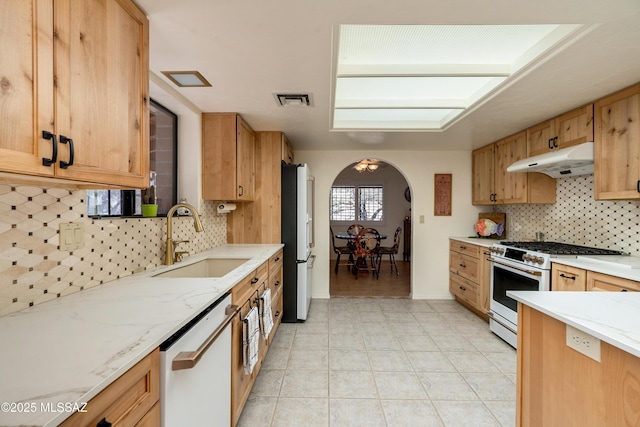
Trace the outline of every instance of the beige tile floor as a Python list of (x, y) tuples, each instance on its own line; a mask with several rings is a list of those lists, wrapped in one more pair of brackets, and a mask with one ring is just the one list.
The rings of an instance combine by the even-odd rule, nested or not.
[(490, 332), (487, 324), (454, 301), (371, 298), (334, 298), (327, 300), (313, 300), (308, 320), (304, 323), (282, 324), (261, 369), (238, 425), (243, 427), (272, 426), (508, 426), (515, 426), (516, 352)]

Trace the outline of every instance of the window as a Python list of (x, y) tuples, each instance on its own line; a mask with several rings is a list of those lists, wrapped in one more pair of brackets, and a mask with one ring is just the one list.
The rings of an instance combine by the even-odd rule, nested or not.
[[(158, 206), (158, 214), (166, 214), (172, 206), (176, 204), (177, 198), (177, 115), (151, 99), (150, 108), (150, 167), (151, 171), (150, 184), (154, 187), (156, 198), (155, 202)], [(141, 214), (141, 204), (147, 202), (142, 199), (142, 190), (88, 190), (87, 195), (87, 216), (133, 216)]]
[(370, 186), (334, 186), (331, 190), (330, 211), (330, 221), (374, 221), (378, 222), (384, 220), (383, 197), (384, 190), (382, 185), (374, 185)]

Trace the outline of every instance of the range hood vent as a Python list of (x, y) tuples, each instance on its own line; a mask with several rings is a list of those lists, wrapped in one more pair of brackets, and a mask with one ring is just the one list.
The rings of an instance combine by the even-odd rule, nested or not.
[(594, 170), (593, 142), (587, 142), (574, 146), (520, 160), (514, 163), (507, 168), (507, 172), (537, 172), (546, 174), (554, 178), (592, 174)]
[(311, 94), (305, 93), (274, 93), (274, 96), (279, 106), (284, 107), (312, 107), (312, 99)]

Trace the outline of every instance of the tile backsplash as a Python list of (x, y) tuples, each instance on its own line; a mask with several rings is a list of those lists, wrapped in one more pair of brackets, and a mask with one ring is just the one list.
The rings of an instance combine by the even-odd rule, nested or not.
[(537, 231), (544, 232), (544, 240), (621, 250), (633, 256), (640, 256), (640, 201), (595, 201), (593, 194), (593, 174), (558, 179), (556, 188), (557, 196), (555, 205), (519, 205), (501, 206), (496, 209), (507, 214), (507, 239), (512, 240), (533, 239)]
[[(93, 219), (86, 216), (86, 191), (26, 186), (15, 186), (0, 184), (0, 316), (111, 281), (138, 272), (161, 265), (163, 261), (166, 218), (137, 218)], [(196, 234), (191, 217), (177, 217), (173, 219), (173, 239), (191, 240), (180, 245), (178, 249), (188, 251), (192, 254), (226, 243), (226, 216), (217, 214), (215, 202), (202, 201), (200, 212), (205, 231)], [(84, 247), (73, 251), (59, 251), (59, 223), (84, 223)]]

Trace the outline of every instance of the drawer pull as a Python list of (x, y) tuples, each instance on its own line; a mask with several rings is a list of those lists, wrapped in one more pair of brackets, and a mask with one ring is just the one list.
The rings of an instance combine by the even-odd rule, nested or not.
[(462, 246), (461, 244), (460, 249), (465, 250), (467, 249), (467, 247), (463, 245)]
[(255, 277), (251, 280), (251, 284), (253, 285), (255, 284), (260, 280), (257, 277)]
[(573, 276), (568, 276), (562, 273), (558, 275), (563, 278), (572, 280), (576, 280), (576, 277), (575, 276), (571, 277)]
[(277, 259), (276, 257), (274, 261), (277, 262), (280, 260), (280, 257), (277, 257)]
[(280, 311), (276, 311), (276, 313), (274, 315), (276, 318), (280, 316), (281, 312)]
[(459, 267), (466, 268), (466, 265), (462, 263), (458, 265), (461, 266)]
[(280, 285), (280, 281), (278, 281), (280, 280), (276, 281), (274, 285), (276, 286), (276, 287)]
[(466, 291), (467, 289), (465, 287), (461, 286), (458, 287), (463, 291)]
[(67, 162), (62, 160), (59, 162), (60, 168), (65, 169), (74, 164), (74, 144), (72, 139), (67, 137), (63, 135), (60, 135), (59, 142), (63, 144), (69, 144), (69, 161)]
[(57, 159), (57, 155), (58, 149), (57, 144), (56, 135), (50, 132), (46, 131), (42, 131), (42, 135), (43, 139), (48, 140), (52, 140), (52, 158), (42, 158), (42, 162), (43, 166), (50, 166), (56, 163)]
[(96, 427), (112, 427), (112, 424), (106, 421), (106, 418), (104, 418), (96, 424)]

